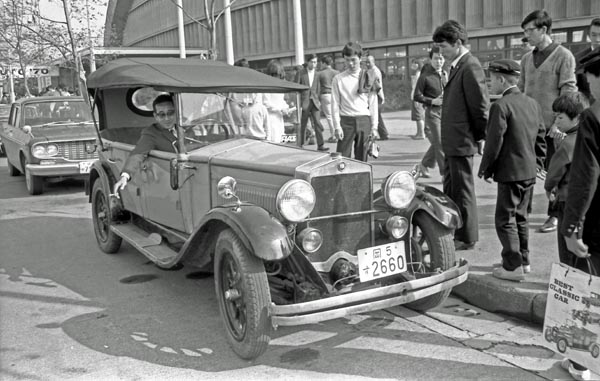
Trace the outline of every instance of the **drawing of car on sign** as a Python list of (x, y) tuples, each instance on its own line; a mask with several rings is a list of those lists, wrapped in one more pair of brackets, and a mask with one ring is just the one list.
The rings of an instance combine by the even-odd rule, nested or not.
[(593, 292), (591, 292), (589, 297), (587, 296), (582, 298), (582, 302), (588, 307), (593, 306), (600, 307), (600, 294)]
[(590, 312), (592, 311), (586, 310), (572, 310), (572, 314), (573, 318), (574, 319), (582, 321), (583, 325), (585, 325), (589, 323), (591, 324), (595, 323), (600, 325), (600, 313)]
[(570, 348), (582, 351), (589, 351), (594, 358), (598, 358), (600, 351), (600, 345), (598, 345), (597, 340), (598, 335), (585, 328), (579, 328), (574, 321), (568, 320), (564, 325), (558, 326), (548, 327), (543, 335), (548, 342), (555, 342), (560, 353), (564, 353), (569, 348)]

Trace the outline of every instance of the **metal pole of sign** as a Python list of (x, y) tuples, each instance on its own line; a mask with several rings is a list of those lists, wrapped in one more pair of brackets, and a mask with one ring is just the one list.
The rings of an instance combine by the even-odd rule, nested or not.
[(15, 102), (14, 82), (14, 80), (12, 70), (12, 66), (9, 65), (8, 69), (9, 85), (9, 91), (10, 101), (11, 103)]
[(178, 34), (179, 44), (180, 58), (186, 58), (185, 37), (184, 29), (183, 10), (182, 0), (177, 0), (177, 7), (178, 29)]

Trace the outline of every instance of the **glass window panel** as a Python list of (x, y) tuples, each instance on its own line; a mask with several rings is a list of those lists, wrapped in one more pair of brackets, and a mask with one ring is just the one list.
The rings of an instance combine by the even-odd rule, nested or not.
[(501, 50), (504, 49), (505, 45), (504, 36), (493, 36), (487, 37), (479, 38), (478, 49), (480, 51)]
[(572, 42), (586, 42), (587, 40), (587, 32), (586, 34), (584, 30), (574, 30), (572, 33)]
[(376, 59), (385, 58), (386, 48), (372, 48), (368, 49), (368, 54), (369, 54), (376, 58)]
[(567, 32), (565, 31), (558, 31), (560, 32), (555, 32), (551, 34), (552, 40), (555, 42), (559, 43), (563, 43), (567, 42)]
[(409, 56), (413, 57), (418, 56), (427, 56), (431, 45), (431, 43), (424, 43), (422, 44), (417, 44), (409, 45), (408, 48), (408, 52)]

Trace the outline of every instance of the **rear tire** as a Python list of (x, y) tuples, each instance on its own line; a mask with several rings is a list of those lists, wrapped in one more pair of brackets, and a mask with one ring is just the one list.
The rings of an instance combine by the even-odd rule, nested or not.
[(95, 236), (99, 246), (102, 251), (108, 254), (116, 253), (119, 249), (123, 239), (113, 232), (110, 228), (112, 224), (112, 217), (110, 209), (109, 199), (102, 186), (102, 182), (98, 180), (94, 182), (92, 193), (92, 217)]
[[(423, 264), (422, 269), (414, 269), (415, 272), (423, 271), (429, 273), (438, 268), (444, 271), (455, 265), (455, 253), (452, 230), (443, 226), (426, 212), (416, 212), (413, 218), (413, 235), (411, 238), (411, 261), (415, 262), (419, 261)], [(419, 311), (426, 311), (434, 308), (442, 304), (450, 294), (451, 288), (415, 301), (406, 304), (407, 307)], [(429, 260), (422, 260), (429, 255)], [(420, 230), (421, 234), (417, 234)]]
[(219, 234), (216, 244), (214, 263), (214, 269), (215, 287), (221, 316), (225, 324), (227, 340), (235, 353), (243, 359), (254, 359), (266, 351), (270, 339), (271, 327), (268, 309), (271, 301), (269, 286), (263, 262), (247, 250), (237, 235), (231, 229), (225, 229)]

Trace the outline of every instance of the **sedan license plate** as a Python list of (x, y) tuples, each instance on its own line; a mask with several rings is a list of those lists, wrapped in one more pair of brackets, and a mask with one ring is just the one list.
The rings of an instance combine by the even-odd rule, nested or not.
[(395, 242), (387, 244), (358, 250), (359, 277), (361, 282), (369, 281), (375, 279), (389, 276), (405, 272), (407, 269), (406, 257), (404, 247), (404, 242)]
[(84, 161), (86, 162), (82, 162), (78, 163), (79, 167), (79, 170), (80, 174), (86, 174), (90, 173), (91, 167), (94, 162), (95, 161)]

